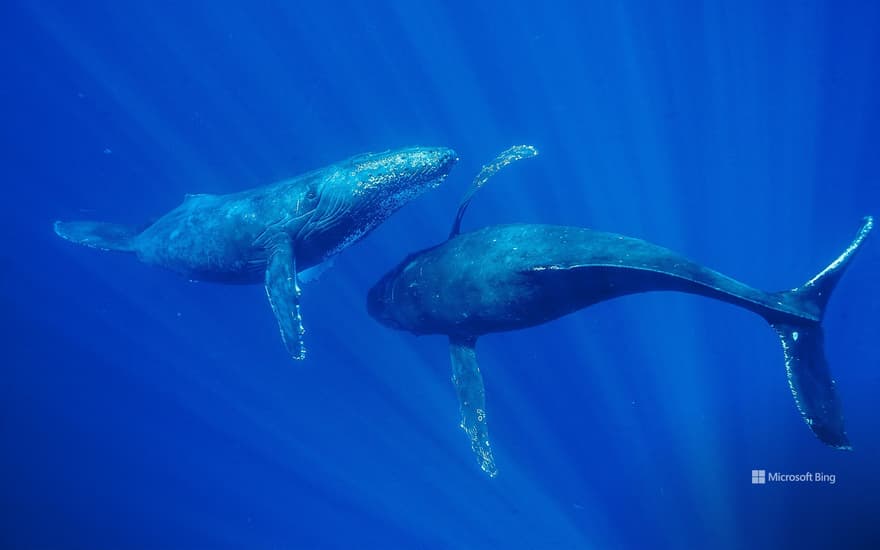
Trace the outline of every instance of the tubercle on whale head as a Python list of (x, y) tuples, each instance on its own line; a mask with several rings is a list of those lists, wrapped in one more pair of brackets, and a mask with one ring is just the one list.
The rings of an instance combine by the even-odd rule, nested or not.
[(383, 203), (385, 207), (395, 210), (427, 189), (439, 185), (446, 177), (458, 159), (454, 150), (443, 147), (411, 147), (380, 153), (373, 153), (353, 157), (344, 168), (347, 182), (353, 195), (368, 204)]
[(310, 217), (306, 230), (311, 239), (323, 241), (327, 250), (331, 250), (331, 255), (361, 238), (384, 221), (400, 208), (429, 189), (436, 187), (443, 182), (458, 159), (454, 150), (444, 147), (409, 147), (378, 153), (371, 153), (355, 156), (328, 168), (322, 177), (317, 189), (317, 205)]
[(356, 171), (373, 171), (378, 170), (384, 173), (395, 173), (403, 176), (402, 172), (407, 172), (410, 177), (424, 174), (429, 177), (439, 175), (446, 172), (451, 168), (451, 164), (459, 160), (454, 150), (448, 147), (430, 146), (411, 146), (381, 152), (367, 153), (354, 156), (340, 163)]

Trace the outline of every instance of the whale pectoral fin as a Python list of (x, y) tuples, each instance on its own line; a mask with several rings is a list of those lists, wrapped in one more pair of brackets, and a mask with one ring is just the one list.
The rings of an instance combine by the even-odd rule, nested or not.
[(478, 459), (481, 469), (491, 477), (495, 477), (497, 472), (492, 451), (489, 440), (486, 418), (484, 385), (475, 354), (476, 338), (456, 338), (450, 337), (450, 351), (453, 375), (452, 379), (459, 400), (461, 419), (461, 427), (467, 434), (470, 440), (472, 450)]
[(317, 280), (329, 269), (335, 264), (335, 258), (330, 258), (315, 266), (298, 273), (299, 281), (306, 284)]
[(294, 359), (301, 360), (305, 358), (305, 349), (303, 337), (305, 331), (302, 322), (300, 300), (301, 291), (297, 279), (295, 255), (290, 238), (285, 235), (275, 240), (270, 248), (265, 277), (265, 287), (269, 301), (278, 323), (282, 338), (288, 351)]
[(515, 161), (532, 157), (537, 156), (538, 152), (534, 146), (528, 145), (520, 145), (511, 147), (499, 154), (491, 163), (484, 165), (473, 181), (471, 186), (461, 200), (456, 216), (449, 235), (450, 239), (454, 237), (460, 233), (461, 222), (470, 202), (477, 191), (489, 181), (497, 172)]

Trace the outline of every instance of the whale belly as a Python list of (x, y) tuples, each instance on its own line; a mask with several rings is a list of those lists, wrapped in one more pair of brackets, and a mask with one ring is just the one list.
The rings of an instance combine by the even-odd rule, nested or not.
[(137, 237), (135, 250), (141, 261), (169, 269), (196, 280), (236, 283), (250, 283), (262, 281), (268, 255), (263, 248), (253, 244), (265, 227), (246, 212), (240, 213), (230, 209), (230, 204), (191, 204), (191, 199), (158, 220)]

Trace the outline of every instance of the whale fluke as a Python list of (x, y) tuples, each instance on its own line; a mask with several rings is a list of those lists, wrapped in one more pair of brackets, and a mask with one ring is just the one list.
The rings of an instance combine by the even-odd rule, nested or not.
[(839, 449), (851, 449), (845, 430), (841, 406), (829, 368), (824, 349), (824, 332), (821, 323), (830, 296), (857, 251), (873, 227), (873, 218), (867, 216), (855, 239), (839, 257), (821, 272), (801, 287), (778, 294), (781, 298), (798, 308), (815, 316), (818, 322), (794, 322), (791, 317), (782, 321), (771, 314), (764, 316), (779, 335), (783, 349), (787, 376), (790, 388), (798, 409), (807, 425), (822, 442)]
[(80, 221), (68, 222), (56, 221), (54, 225), (55, 233), (66, 240), (89, 247), (107, 251), (122, 251), (129, 252), (133, 251), (132, 241), (138, 233), (137, 228), (119, 224), (91, 221)]

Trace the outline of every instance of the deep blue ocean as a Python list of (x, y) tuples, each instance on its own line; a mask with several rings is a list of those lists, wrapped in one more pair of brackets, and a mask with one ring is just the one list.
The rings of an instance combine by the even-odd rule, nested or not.
[[(489, 480), (477, 466), (459, 422), (446, 338), (392, 331), (368, 317), (366, 290), (405, 255), (446, 239), (460, 197), (480, 167), (512, 144), (533, 144), (541, 155), (506, 169), (473, 199), (464, 230), (505, 222), (568, 224), (627, 234), (665, 246), (758, 288), (773, 290), (800, 286), (844, 250), (866, 214), (880, 215), (880, 4), (873, 2), (432, 2), (95, 2), (13, 1), (2, 6), (0, 325), (3, 337), (0, 413), (0, 548), (330, 548), (513, 549), (650, 548), (880, 548), (880, 357), (878, 338), (880, 239), (874, 234), (839, 285), (825, 319), (827, 355), (843, 402), (852, 453), (826, 448), (802, 422), (789, 392), (778, 338), (760, 317), (720, 302), (678, 293), (643, 294), (605, 302), (536, 328), (483, 337), (478, 348), (499, 475)], [(185, 193), (227, 193), (270, 183), (361, 153), (411, 145), (452, 146), (461, 158), (444, 184), (409, 204), (304, 287), (302, 302), (310, 357), (302, 364), (287, 357), (262, 286), (196, 283), (128, 256), (74, 246), (52, 233), (55, 219), (90, 219), (144, 225), (179, 204)], [(751, 484), (753, 471), (833, 474), (836, 482)]]

